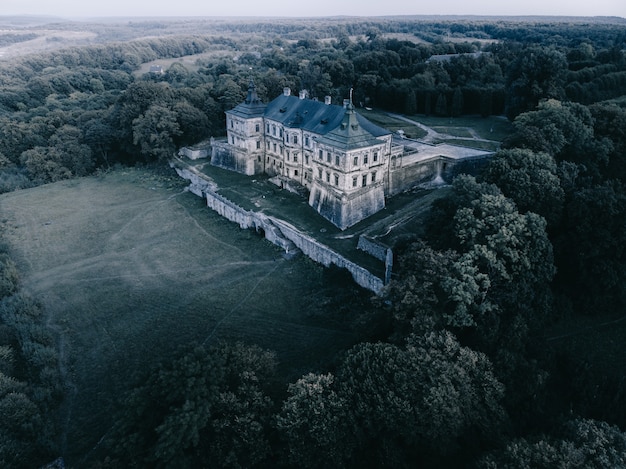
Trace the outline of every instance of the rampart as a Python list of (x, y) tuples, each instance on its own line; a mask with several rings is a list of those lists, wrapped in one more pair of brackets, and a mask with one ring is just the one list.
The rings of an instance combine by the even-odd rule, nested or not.
[(197, 173), (175, 164), (171, 164), (179, 176), (190, 181), (189, 191), (205, 199), (208, 207), (228, 220), (237, 223), (242, 229), (254, 229), (258, 232), (263, 232), (266, 239), (284, 250), (289, 255), (299, 250), (313, 260), (327, 267), (332, 264), (348, 270), (357, 284), (377, 294), (381, 292), (385, 282), (366, 269), (349, 260), (329, 247), (306, 235), (290, 224), (285, 221), (257, 212), (246, 210), (216, 192), (217, 187)]

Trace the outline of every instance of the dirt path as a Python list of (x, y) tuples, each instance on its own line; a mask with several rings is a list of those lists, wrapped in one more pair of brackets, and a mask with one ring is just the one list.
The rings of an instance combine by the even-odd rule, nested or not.
[(406, 122), (411, 124), (427, 132), (427, 135), (419, 140), (427, 143), (431, 143), (439, 139), (451, 137), (445, 134), (441, 134), (436, 131), (430, 127), (418, 122), (398, 114), (388, 113), (389, 116)]
[[(434, 143), (445, 140), (467, 140), (469, 139), (445, 133), (441, 133), (426, 125), (401, 115), (392, 113), (388, 113), (389, 116), (394, 118), (411, 124), (427, 132), (427, 135), (417, 140), (418, 140), (424, 143)], [(457, 127), (466, 131), (467, 131), (471, 140), (489, 143), (499, 144), (499, 141), (481, 138), (474, 129), (470, 127)]]

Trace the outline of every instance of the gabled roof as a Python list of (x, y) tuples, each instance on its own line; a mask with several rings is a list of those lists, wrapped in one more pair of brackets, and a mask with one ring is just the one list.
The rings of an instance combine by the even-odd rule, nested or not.
[[(360, 116), (354, 111), (352, 104), (350, 103), (345, 110), (343, 118), (339, 125), (330, 131), (318, 140), (318, 144), (324, 144), (347, 151), (357, 148), (369, 147), (381, 144), (385, 142), (378, 138), (372, 133), (366, 129), (367, 123), (375, 125)], [(384, 134), (391, 134), (387, 130)]]
[(266, 106), (260, 99), (257, 94), (256, 87), (253, 81), (251, 79), (249, 86), (247, 96), (244, 102), (238, 105), (227, 113), (246, 119), (257, 117), (263, 117), (265, 112)]

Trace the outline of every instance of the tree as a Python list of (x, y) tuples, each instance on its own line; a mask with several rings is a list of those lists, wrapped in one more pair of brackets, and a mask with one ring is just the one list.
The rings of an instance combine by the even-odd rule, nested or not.
[(580, 467), (601, 469), (622, 467), (626, 467), (626, 434), (620, 431), (618, 427), (608, 425), (604, 422), (582, 419), (576, 419), (565, 423), (554, 436), (541, 435), (533, 438), (523, 438), (510, 442), (504, 449), (482, 457), (478, 463), (479, 469), (485, 469), (530, 467), (539, 469)]
[(451, 117), (457, 117), (461, 115), (463, 111), (463, 95), (460, 87), (456, 87), (453, 93), (451, 107)]
[(193, 106), (186, 100), (182, 100), (174, 105), (173, 110), (176, 114), (176, 119), (180, 127), (180, 134), (176, 140), (177, 145), (183, 145), (196, 143), (208, 137), (209, 124), (209, 120), (205, 114), (197, 108)]
[(505, 196), (511, 198), (517, 206), (520, 212), (525, 213), (531, 211), (543, 216), (547, 220), (549, 225), (554, 225), (560, 220), (564, 201), (564, 192), (560, 184), (560, 180), (557, 174), (557, 165), (555, 160), (551, 155), (541, 152), (536, 153), (531, 150), (515, 148), (517, 149), (500, 150), (489, 163), (483, 177), (488, 182), (496, 184)]
[(437, 98), (435, 109), (435, 114), (438, 116), (447, 116), (448, 114), (448, 108), (446, 95), (444, 92), (440, 92)]
[(594, 121), (594, 131), (597, 137), (608, 139), (611, 143), (611, 149), (609, 153), (609, 160), (605, 174), (607, 178), (617, 178), (622, 180), (622, 182), (626, 182), (626, 158), (623, 157), (626, 153), (626, 110), (614, 104), (601, 104), (594, 105), (589, 108), (592, 114)]
[(134, 119), (132, 124), (133, 134), (133, 143), (140, 146), (141, 154), (148, 160), (155, 159), (164, 161), (168, 159), (175, 153), (176, 147), (174, 139), (181, 134), (180, 126), (177, 121), (177, 115), (172, 109), (158, 104), (152, 104), (145, 113)]
[(276, 418), (277, 427), (287, 442), (289, 461), (297, 467), (344, 467), (351, 456), (355, 444), (354, 439), (352, 417), (346, 399), (338, 393), (336, 381), (332, 374), (317, 374), (309, 373), (301, 378), (295, 383), (289, 385), (289, 396), (283, 403), (281, 412)]
[(266, 392), (267, 383), (275, 368), (274, 354), (256, 347), (238, 343), (233, 345), (224, 344), (207, 349), (197, 346), (155, 369), (127, 397), (121, 410), (111, 447), (126, 464), (162, 467), (201, 467), (209, 461), (216, 467), (250, 467), (262, 461), (269, 453), (268, 433), (270, 413), (272, 403)]
[(20, 159), (20, 163), (25, 166), (28, 174), (31, 179), (42, 183), (51, 182), (67, 179), (71, 177), (71, 171), (59, 162), (59, 154), (45, 147), (36, 147), (22, 153)]
[(591, 175), (598, 177), (603, 171), (607, 164), (610, 147), (606, 141), (596, 139), (594, 135), (594, 124), (592, 115), (588, 108), (582, 105), (574, 103), (565, 103), (555, 100), (548, 100), (539, 104), (537, 110), (527, 112), (518, 116), (513, 123), (515, 133), (508, 145), (528, 148), (536, 152), (545, 152), (550, 154), (558, 161), (566, 160), (584, 165)]
[[(525, 315), (532, 314), (534, 323), (541, 322), (549, 307), (549, 284), (555, 272), (552, 247), (547, 235), (545, 219), (532, 212), (520, 214), (512, 201), (501, 195), (482, 194), (467, 206), (458, 208), (454, 218), (454, 229), (461, 246), (461, 252), (466, 254), (475, 264), (481, 272), (488, 275), (490, 281), (489, 296), (492, 302), (511, 315), (520, 313)], [(484, 334), (488, 332), (485, 326)], [(497, 319), (492, 315), (491, 320)]]
[(69, 125), (63, 125), (50, 137), (49, 144), (52, 147), (49, 152), (49, 157), (59, 161), (60, 164), (70, 170), (73, 176), (81, 177), (87, 175), (93, 170), (94, 164), (91, 148), (88, 145), (81, 143), (83, 136), (82, 132), (77, 127)]
[(512, 121), (519, 113), (534, 109), (542, 99), (564, 99), (564, 87), (567, 68), (567, 60), (564, 54), (553, 47), (534, 45), (519, 51), (508, 69), (507, 84), (510, 90), (508, 96), (507, 115)]
[(426, 462), (443, 461), (458, 449), (459, 439), (470, 434), (486, 436), (498, 431), (505, 418), (500, 403), (504, 389), (495, 377), (487, 356), (460, 345), (451, 333), (443, 331), (410, 336), (403, 348), (389, 344), (359, 344), (349, 351), (338, 372), (340, 394), (344, 395), (353, 414), (356, 426), (354, 430), (360, 444), (355, 453), (357, 460), (370, 466), (382, 464), (398, 467)]
[(559, 268), (558, 283), (570, 296), (577, 309), (583, 312), (599, 314), (610, 314), (622, 311), (626, 304), (626, 227), (624, 223), (626, 216), (626, 188), (617, 181), (609, 181), (602, 184), (581, 189), (575, 193), (566, 205), (564, 223), (555, 241), (557, 264)]

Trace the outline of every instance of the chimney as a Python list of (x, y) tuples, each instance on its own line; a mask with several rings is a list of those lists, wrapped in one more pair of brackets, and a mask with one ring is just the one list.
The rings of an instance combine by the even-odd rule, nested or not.
[(299, 99), (303, 100), (304, 99), (305, 99), (307, 95), (307, 91), (305, 90), (301, 90), (299, 93)]
[(343, 102), (343, 108), (346, 109), (347, 109), (349, 104), (350, 104), (350, 99), (344, 99)]
[(285, 96), (290, 96), (291, 94), (291, 89), (289, 87), (285, 87), (283, 90), (284, 97)]
[(331, 96), (325, 96), (325, 101), (324, 101), (326, 105), (330, 105), (332, 101), (332, 100)]

